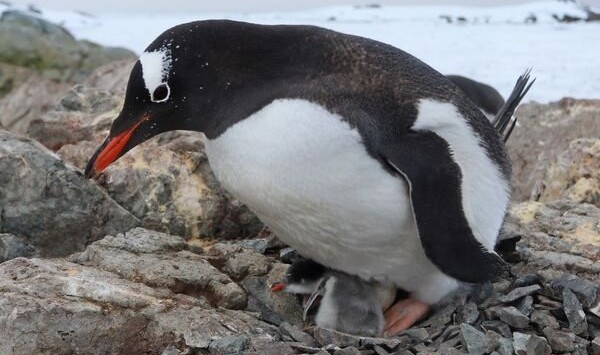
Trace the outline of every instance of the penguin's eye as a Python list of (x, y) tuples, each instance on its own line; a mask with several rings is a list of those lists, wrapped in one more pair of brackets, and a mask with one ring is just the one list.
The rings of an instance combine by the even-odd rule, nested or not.
[(170, 88), (168, 84), (166, 83), (161, 83), (160, 85), (155, 88), (151, 95), (151, 101), (159, 103), (168, 100), (168, 99), (170, 95)]

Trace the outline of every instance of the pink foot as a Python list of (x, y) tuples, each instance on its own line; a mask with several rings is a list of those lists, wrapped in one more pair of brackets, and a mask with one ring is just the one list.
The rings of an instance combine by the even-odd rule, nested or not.
[(430, 305), (412, 298), (399, 301), (385, 312), (384, 316), (386, 324), (384, 332), (384, 336), (388, 337), (396, 335), (410, 327), (420, 319), (427, 314), (430, 308)]

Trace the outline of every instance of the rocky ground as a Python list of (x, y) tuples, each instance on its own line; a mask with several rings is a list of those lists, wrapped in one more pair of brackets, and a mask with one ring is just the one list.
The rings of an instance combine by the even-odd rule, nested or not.
[[(0, 172), (0, 275), (0, 354), (340, 354), (600, 354), (600, 101), (566, 99), (546, 105), (528, 103), (519, 108), (520, 123), (509, 143), (509, 151), (515, 163), (514, 198), (497, 250), (513, 265), (511, 274), (487, 284), (471, 285), (439, 307), (425, 320), (396, 338), (385, 339), (357, 337), (303, 324), (301, 307), (295, 296), (270, 293), (268, 285), (281, 279), (295, 254), (260, 224), (254, 215), (219, 186), (211, 172), (197, 133), (175, 132), (159, 136), (131, 151), (94, 181), (84, 180), (81, 171), (97, 145), (101, 142), (120, 107), (131, 60), (114, 61), (92, 70), (103, 56), (94, 54), (91, 66), (80, 61), (58, 70), (50, 59), (17, 61), (4, 53), (6, 32), (0, 32), (0, 83), (12, 82), (0, 102)], [(0, 20), (0, 26), (24, 25), (25, 36), (41, 25), (61, 46), (72, 45), (79, 49), (58, 54), (74, 55), (87, 45), (73, 40), (59, 28), (6, 13)], [(23, 96), (46, 97), (26, 115), (15, 114), (6, 107), (28, 108)], [(64, 73), (65, 77), (45, 79), (50, 73)]]

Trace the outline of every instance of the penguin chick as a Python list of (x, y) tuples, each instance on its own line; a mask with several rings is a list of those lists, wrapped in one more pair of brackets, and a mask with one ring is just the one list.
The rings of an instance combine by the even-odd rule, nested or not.
[[(348, 333), (366, 336), (380, 336), (383, 330), (384, 323), (383, 312), (395, 301), (396, 289), (392, 286), (387, 287), (377, 282), (367, 282), (355, 276), (329, 269), (309, 259), (303, 259), (291, 265), (285, 281), (276, 283), (270, 288), (275, 292), (281, 291), (305, 296), (304, 305), (304, 318), (314, 306), (318, 307), (315, 318), (315, 322), (319, 327), (329, 328)], [(316, 300), (319, 296), (323, 297), (320, 304), (316, 306)]]

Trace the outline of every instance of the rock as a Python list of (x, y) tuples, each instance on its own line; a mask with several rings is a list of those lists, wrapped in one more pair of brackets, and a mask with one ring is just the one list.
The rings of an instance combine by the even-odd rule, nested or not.
[(508, 338), (512, 338), (512, 333), (509, 326), (507, 324), (500, 321), (494, 320), (486, 320), (481, 323), (482, 328), (486, 329), (487, 330), (491, 330), (502, 335), (504, 337)]
[(534, 302), (533, 297), (529, 296), (527, 296), (523, 298), (517, 303), (516, 307), (520, 312), (529, 317), (534, 310), (533, 304)]
[(0, 263), (20, 256), (30, 257), (34, 255), (35, 251), (34, 247), (27, 243), (26, 239), (9, 234), (0, 233)]
[(93, 265), (102, 270), (109, 271), (136, 282), (142, 282), (152, 287), (165, 287), (175, 292), (197, 297), (204, 297), (214, 306), (232, 309), (242, 309), (246, 307), (247, 298), (244, 290), (227, 276), (215, 268), (201, 256), (185, 250), (186, 244), (182, 238), (140, 228), (136, 228), (124, 234), (119, 234), (115, 236), (108, 236), (88, 246), (85, 251), (71, 256), (71, 261), (87, 265)]
[(590, 355), (600, 355), (600, 337), (597, 337), (593, 339), (590, 344)]
[(593, 204), (600, 208), (600, 139), (578, 139), (569, 143), (568, 147), (564, 152), (560, 154), (555, 162), (551, 163), (546, 172), (539, 193), (539, 201), (546, 202), (564, 198), (573, 200), (577, 202)]
[(531, 315), (531, 321), (536, 324), (541, 328), (558, 329), (560, 326), (558, 322), (555, 317), (551, 315), (549, 311), (545, 310), (534, 310)]
[(461, 341), (464, 347), (468, 350), (469, 354), (479, 355), (486, 354), (490, 353), (497, 345), (489, 338), (486, 335), (469, 324), (464, 323), (460, 325)]
[(302, 324), (303, 321), (302, 316), (303, 312), (302, 307), (295, 296), (291, 294), (283, 292), (275, 293), (271, 292), (270, 285), (284, 279), (289, 266), (281, 263), (273, 263), (268, 275), (258, 276), (249, 276), (240, 282), (248, 294), (248, 310), (260, 313), (261, 319), (271, 324), (280, 325), (285, 321), (294, 324)]
[(567, 98), (548, 104), (532, 103), (521, 104), (516, 113), (519, 120), (519, 126), (513, 132), (507, 144), (507, 148), (513, 164), (513, 198), (518, 201), (528, 200), (532, 194), (539, 195), (534, 186), (542, 181), (548, 167), (560, 153), (567, 149), (570, 142), (579, 138), (598, 138), (600, 134), (600, 126), (597, 119), (598, 111), (600, 107), (600, 100), (578, 100)]
[(545, 338), (535, 335), (531, 335), (528, 340), (526, 346), (526, 351), (527, 355), (549, 355), (551, 350)]
[(357, 347), (353, 346), (349, 346), (342, 349), (336, 350), (333, 353), (333, 355), (361, 355), (361, 352)]
[(282, 334), (290, 336), (293, 340), (301, 343), (304, 345), (311, 347), (315, 347), (317, 344), (314, 338), (307, 333), (303, 331), (300, 327), (293, 325), (287, 322), (284, 322), (280, 324), (279, 328)]
[(221, 355), (229, 355), (238, 354), (245, 350), (248, 345), (249, 341), (249, 337), (229, 336), (225, 337), (219, 338), (210, 342), (208, 349), (210, 354)]
[(516, 355), (523, 355), (527, 354), (527, 345), (531, 335), (517, 332), (513, 332), (513, 347)]
[(578, 276), (591, 282), (600, 283), (600, 229), (597, 225), (600, 215), (600, 209), (594, 205), (577, 203), (570, 200), (558, 200), (550, 203), (527, 202), (511, 205), (507, 219), (507, 223), (514, 223), (522, 238), (517, 244), (517, 249), (523, 261), (515, 266), (514, 270), (519, 273), (535, 273), (539, 275), (544, 272), (554, 272), (558, 275), (567, 272)]
[(220, 269), (236, 280), (240, 280), (248, 276), (259, 276), (264, 275), (269, 271), (270, 263), (265, 256), (253, 250), (247, 249), (234, 244), (218, 243), (211, 247), (207, 255), (215, 257), (212, 262), (220, 265)]
[(0, 265), (0, 319), (11, 321), (0, 321), (0, 332), (3, 336), (0, 346), (0, 353), (12, 353), (15, 348), (21, 353), (66, 355), (75, 353), (96, 354), (127, 354), (160, 353), (171, 345), (179, 349), (207, 349), (215, 339), (231, 336), (252, 338), (269, 335), (272, 339), (278, 337), (277, 330), (246, 312), (212, 308), (205, 301), (184, 295), (178, 295), (166, 289), (151, 288), (143, 284), (124, 279), (112, 273), (60, 260), (48, 260), (16, 258)]
[(574, 275), (563, 275), (561, 278), (552, 282), (551, 287), (555, 293), (564, 296), (564, 290), (567, 289), (576, 295), (579, 303), (586, 307), (590, 307), (596, 303), (598, 291), (598, 285), (586, 280), (584, 280)]
[(2, 218), (0, 225), (0, 233), (10, 233), (20, 238), (35, 250), (31, 252), (24, 249), (26, 255), (36, 255), (46, 257), (65, 256), (72, 252), (82, 250), (90, 243), (106, 235), (127, 231), (139, 223), (137, 219), (116, 203), (93, 184), (83, 178), (81, 174), (66, 166), (51, 153), (31, 140), (19, 137), (0, 129), (0, 171), (8, 171), (12, 173), (0, 175), (0, 214)]
[(290, 247), (287, 247), (282, 249), (281, 248), (279, 256), (282, 262), (286, 263), (291, 264), (300, 259), (301, 259), (301, 257), (296, 250)]
[(548, 341), (553, 353), (557, 353), (570, 352), (575, 349), (574, 344), (574, 334), (565, 332), (553, 329), (548, 327), (543, 329), (544, 335)]
[(587, 334), (587, 324), (586, 317), (581, 304), (574, 293), (568, 288), (563, 288), (563, 299), (564, 311), (569, 323), (569, 327), (575, 334), (579, 335), (583, 334)]
[(3, 65), (3, 73), (0, 77), (1, 90), (0, 109), (3, 114), (0, 120), (0, 124), (11, 131), (18, 133), (26, 132), (29, 122), (55, 105), (73, 83), (83, 81), (96, 67), (116, 60), (127, 59), (131, 61), (136, 57), (133, 52), (120, 48), (107, 48), (88, 41), (78, 41), (66, 30), (41, 18), (16, 11), (5, 11), (0, 18), (0, 61)]
[(352, 346), (356, 347), (360, 346), (360, 337), (349, 334), (336, 331), (331, 329), (323, 328), (316, 326), (314, 329), (314, 337), (319, 344), (323, 346), (330, 344), (335, 344), (335, 345), (343, 348), (344, 347)]
[(541, 287), (538, 285), (532, 285), (530, 286), (518, 287), (509, 292), (508, 294), (498, 297), (498, 301), (505, 303), (509, 303), (512, 302), (541, 290)]
[(516, 308), (511, 306), (512, 307), (502, 307), (497, 310), (497, 315), (499, 319), (508, 324), (512, 327), (517, 329), (521, 329), (526, 328), (529, 324), (529, 318), (520, 312)]
[(468, 302), (463, 306), (458, 308), (457, 313), (457, 322), (461, 323), (474, 324), (479, 317), (479, 312), (477, 306), (474, 302)]

